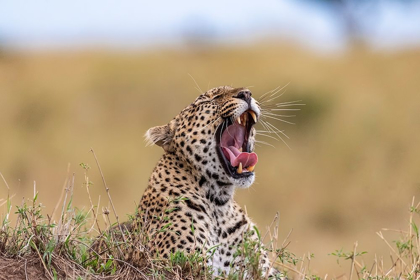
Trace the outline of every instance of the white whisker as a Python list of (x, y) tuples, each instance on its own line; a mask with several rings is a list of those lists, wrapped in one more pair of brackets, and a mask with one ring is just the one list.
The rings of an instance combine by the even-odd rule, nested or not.
[[(302, 100), (296, 100), (294, 101), (289, 101), (277, 103), (276, 105), (285, 104), (293, 104), (298, 102), (302, 102)], [(299, 104), (294, 104), (297, 105)], [(305, 104), (300, 104), (303, 105)]]
[(283, 107), (298, 106), (304, 106), (307, 104), (299, 103), (292, 103), (288, 104), (276, 104), (276, 107)]
[(262, 102), (267, 95), (278, 90), (280, 86), (279, 86), (274, 89), (265, 93), (259, 98), (258, 102)]
[[(257, 130), (259, 134), (260, 133), (270, 133), (270, 134), (274, 132), (272, 130), (266, 131), (268, 130)], [(284, 132), (284, 130), (281, 131)], [(279, 131), (280, 133), (280, 130)]]
[(287, 108), (283, 108), (281, 109), (270, 109), (273, 111), (298, 111), (301, 109), (293, 109)]
[(288, 139), (291, 139), (283, 132), (285, 131), (280, 130), (273, 125), (271, 123), (267, 122), (267, 125), (271, 127), (272, 127), (273, 131), (275, 134), (279, 133), (283, 135)]
[(270, 146), (274, 148), (277, 148), (275, 146), (264, 141), (256, 140), (254, 141), (257, 143), (258, 143)]
[(264, 115), (268, 115), (280, 117), (285, 117), (287, 118), (296, 117), (296, 115), (286, 115), (278, 114), (270, 112), (265, 112)]
[(190, 77), (194, 82), (196, 86), (196, 89), (201, 93), (199, 94), (203, 93), (203, 92), (194, 78), (189, 72), (188, 74)]
[(261, 120), (260, 122), (262, 126), (263, 126), (266, 131), (270, 131), (270, 133), (272, 133), (270, 128), (265, 124), (265, 121)]
[(281, 93), (281, 94), (274, 97), (270, 99), (262, 101), (261, 104), (268, 103), (273, 101), (282, 96), (285, 92)]
[[(291, 82), (287, 83), (287, 84), (280, 88), (281, 87), (276, 87), (276, 88), (272, 90), (267, 92), (260, 97), (258, 101), (261, 103), (266, 103), (270, 101), (268, 100), (263, 100), (268, 97), (272, 97), (279, 93), (280, 92), (290, 84), (290, 83)], [(270, 94), (270, 96), (267, 95)], [(280, 95), (281, 96), (283, 93)]]
[(280, 140), (276, 138), (276, 137), (262, 133), (258, 133), (257, 131), (258, 136), (259, 135), (273, 139), (277, 141), (278, 141)]
[(290, 122), (276, 117), (268, 115), (265, 115), (264, 117), (273, 119), (289, 124), (294, 125), (295, 123)]

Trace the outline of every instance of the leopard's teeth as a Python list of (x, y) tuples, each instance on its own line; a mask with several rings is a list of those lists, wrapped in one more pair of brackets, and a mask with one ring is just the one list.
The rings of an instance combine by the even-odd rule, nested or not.
[(239, 163), (238, 170), (237, 168), (237, 173), (240, 174), (242, 173), (242, 163)]
[(241, 126), (241, 120), (240, 115), (237, 119), (237, 121)]
[(253, 171), (255, 167), (255, 166), (256, 165), (247, 167), (247, 169), (249, 172), (253, 172)]
[(243, 152), (243, 148), (242, 147), (238, 150), (241, 152)]
[(250, 111), (249, 112), (251, 115), (255, 123), (257, 123), (257, 117), (255, 113), (256, 112)]

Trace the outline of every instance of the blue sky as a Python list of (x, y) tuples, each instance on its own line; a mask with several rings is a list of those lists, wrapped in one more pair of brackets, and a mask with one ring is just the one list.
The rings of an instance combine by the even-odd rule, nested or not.
[[(189, 0), (167, 1), (157, 0), (153, 1), (127, 0), (118, 1), (104, 0), (83, 1), (79, 0), (40, 0), (36, 1), (18, 0), (0, 0), (0, 42), (9, 47), (30, 48), (68, 48), (93, 45), (117, 47), (132, 46), (139, 47), (160, 44), (181, 44), (187, 34), (200, 34), (213, 40), (229, 43), (241, 41), (252, 41), (267, 37), (272, 37), (296, 41), (308, 47), (327, 50), (341, 48), (345, 43), (344, 30), (338, 15), (334, 10), (310, 1), (288, 0), (263, 0), (257, 1), (233, 0), (195, 1)], [(420, 46), (420, 1), (413, 1), (407, 5), (403, 5), (398, 1), (378, 1), (375, 5), (361, 7), (357, 13), (366, 36), (374, 47), (383, 48), (394, 48)]]

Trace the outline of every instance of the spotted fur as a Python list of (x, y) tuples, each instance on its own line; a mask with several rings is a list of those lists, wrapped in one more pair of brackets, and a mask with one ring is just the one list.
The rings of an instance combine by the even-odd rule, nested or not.
[[(151, 238), (148, 244), (149, 249), (154, 250), (163, 258), (167, 258), (178, 249), (187, 253), (199, 250), (204, 253), (214, 246), (218, 246), (209, 263), (215, 270), (216, 274), (225, 274), (229, 272), (230, 268), (239, 265), (240, 260), (234, 261), (233, 255), (237, 247), (242, 241), (245, 232), (252, 229), (254, 225), (243, 210), (233, 199), (235, 188), (247, 188), (253, 183), (255, 176), (253, 172), (250, 176), (239, 178), (233, 178), (224, 168), (216, 151), (216, 132), (227, 118), (236, 119), (245, 111), (252, 109), (259, 118), (260, 109), (248, 89), (224, 86), (212, 89), (201, 95), (178, 115), (166, 125), (149, 129), (146, 135), (148, 142), (162, 147), (165, 151), (152, 173), (147, 188), (142, 197), (139, 207), (140, 218), (143, 228)], [(274, 272), (266, 256), (262, 256), (261, 265), (264, 274)], [(250, 151), (254, 150), (255, 138), (255, 129), (252, 127), (249, 138)], [(248, 99), (241, 98), (241, 94), (246, 94)], [(166, 215), (169, 219), (161, 220)]]

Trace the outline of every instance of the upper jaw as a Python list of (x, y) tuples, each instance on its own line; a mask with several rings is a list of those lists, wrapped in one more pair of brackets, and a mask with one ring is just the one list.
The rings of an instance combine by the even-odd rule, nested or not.
[(253, 110), (249, 109), (250, 110), (245, 110), (244, 112), (240, 113), (238, 117), (235, 118), (235, 122), (239, 123), (238, 124), (246, 126), (246, 124), (247, 126), (249, 121), (253, 122), (251, 125), (251, 126), (258, 122), (257, 112), (256, 114)]
[(254, 124), (258, 122), (260, 115), (260, 110), (255, 101), (252, 99), (249, 105), (244, 108), (240, 108), (242, 109), (236, 111), (231, 117), (232, 119), (236, 120), (246, 112), (251, 112), (253, 121), (254, 119)]

